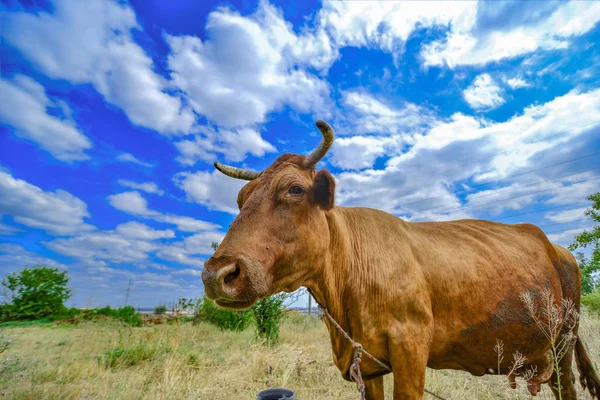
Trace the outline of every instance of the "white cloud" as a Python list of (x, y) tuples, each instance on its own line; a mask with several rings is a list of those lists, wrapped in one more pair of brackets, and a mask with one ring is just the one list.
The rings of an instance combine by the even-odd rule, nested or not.
[(148, 162), (142, 161), (137, 158), (131, 154), (129, 153), (121, 153), (116, 157), (117, 161), (133, 163), (141, 166), (149, 168), (154, 166), (153, 164)]
[(545, 217), (547, 220), (558, 223), (566, 223), (576, 221), (584, 218), (584, 211), (587, 209), (584, 207), (582, 208), (578, 208), (557, 212), (551, 212), (546, 214)]
[(398, 154), (402, 147), (403, 141), (399, 136), (384, 137), (362, 136), (352, 136), (339, 138), (335, 140), (335, 145), (332, 149), (331, 163), (345, 170), (358, 170), (372, 167), (375, 162), (378, 158), (383, 156), (390, 157)]
[(358, 91), (347, 91), (343, 93), (343, 103), (347, 109), (344, 113), (344, 118), (347, 122), (348, 126), (343, 129), (354, 134), (369, 133), (385, 134), (385, 135), (420, 132), (433, 121), (432, 113), (414, 104), (407, 102), (403, 102), (401, 106), (395, 107), (385, 104), (367, 93)]
[(67, 235), (83, 231), (89, 231), (96, 228), (84, 222), (84, 218), (90, 217), (86, 204), (78, 198), (63, 190), (57, 190), (53, 192), (46, 191), (23, 180), (17, 179), (5, 172), (0, 171), (0, 215), (11, 215), (14, 222), (34, 228), (41, 229), (56, 235)]
[[(524, 19), (515, 24), (509, 24), (507, 19), (505, 24), (486, 32), (485, 26), (480, 29), (476, 15), (472, 12), (462, 19), (467, 23), (461, 24), (452, 24), (445, 39), (432, 42), (423, 47), (422, 54), (425, 65), (447, 65), (451, 68), (461, 65), (482, 65), (487, 63), (523, 55), (539, 50), (566, 49), (569, 45), (569, 38), (587, 33), (600, 19), (600, 4), (593, 2), (565, 2), (558, 5), (547, 18), (539, 18), (528, 21)], [(493, 2), (473, 3), (477, 8), (494, 7)], [(534, 10), (526, 11), (514, 6), (513, 13), (520, 13), (524, 15), (537, 12)]]
[(532, 85), (520, 77), (513, 77), (515, 78), (505, 79), (506, 84), (512, 88), (512, 89), (516, 89), (523, 88), (531, 87)]
[(251, 154), (261, 158), (265, 153), (277, 151), (275, 147), (263, 139), (260, 134), (256, 130), (248, 128), (242, 128), (234, 130), (222, 129), (218, 131), (204, 127), (199, 129), (200, 132), (191, 140), (183, 140), (175, 143), (176, 148), (180, 151), (181, 155), (176, 159), (184, 165), (193, 165), (200, 160), (211, 162), (217, 159), (217, 153), (223, 154), (226, 160), (237, 162), (241, 161), (245, 158), (246, 154)]
[(170, 245), (172, 246), (164, 246), (157, 252), (157, 256), (164, 260), (175, 262), (184, 265), (188, 265), (197, 267), (202, 268), (204, 264), (204, 260), (190, 255), (188, 251), (184, 248), (180, 246)]
[(2, 222), (0, 222), (0, 235), (6, 236), (13, 235), (17, 234), (23, 230), (12, 226), (10, 226)]
[(469, 87), (463, 91), (463, 94), (465, 99), (473, 109), (480, 110), (484, 109), (489, 110), (497, 108), (505, 102), (501, 95), (501, 90), (489, 74), (483, 74), (478, 76), (477, 76)]
[(66, 269), (66, 266), (51, 259), (29, 251), (18, 244), (6, 243), (0, 243), (0, 274), (4, 276), (15, 271), (20, 270), (26, 266), (32, 267), (37, 264), (44, 265), (49, 267)]
[(43, 242), (47, 248), (60, 254), (65, 255), (89, 264), (99, 261), (104, 261), (114, 263), (138, 263), (147, 261), (150, 254), (157, 251), (162, 245), (155, 240), (174, 237), (173, 231), (158, 231), (139, 223), (127, 223), (119, 225), (114, 231), (98, 231), (87, 233), (82, 233), (73, 237), (56, 239), (49, 242)]
[(202, 271), (200, 270), (188, 269), (185, 269), (181, 270), (176, 270), (172, 272), (174, 276), (175, 275), (184, 275), (197, 277), (201, 277), (202, 273)]
[(156, 217), (154, 219), (160, 222), (176, 225), (178, 230), (184, 232), (194, 232), (209, 231), (220, 228), (220, 226), (216, 224), (209, 222), (199, 220), (189, 217), (185, 216), (181, 216), (169, 214), (164, 214)]
[(144, 224), (137, 222), (132, 221), (117, 225), (115, 232), (125, 237), (148, 240), (165, 239), (173, 238), (176, 236), (172, 230), (155, 230)]
[(308, 31), (301, 35), (295, 35), (291, 25), (284, 20), (281, 11), (265, 1), (260, 1), (256, 13), (245, 17), (223, 7), (210, 13), (207, 19), (205, 41), (193, 36), (165, 36), (172, 52), (168, 59), (174, 83), (184, 91), (189, 102), (196, 112), (224, 128), (244, 127), (264, 122), (270, 112), (279, 110), (285, 105), (291, 106), (294, 110), (304, 113), (316, 111), (323, 112), (329, 95), (328, 84), (309, 72), (303, 67), (321, 59), (329, 59), (329, 48), (324, 34), (317, 36), (326, 42), (320, 42)]
[(323, 8), (318, 14), (319, 23), (332, 37), (335, 44), (340, 47), (351, 46), (362, 46), (380, 49), (397, 54), (403, 52), (403, 45), (414, 31), (420, 27), (446, 26), (450, 24), (461, 26), (468, 26), (476, 11), (477, 3), (467, 2), (451, 3), (444, 1), (420, 3), (416, 2), (389, 2), (352, 1), (348, 2), (323, 2)]
[[(384, 169), (370, 169), (358, 172), (345, 172), (337, 175), (337, 204), (352, 206), (365, 206), (387, 210), (411, 220), (433, 219), (438, 220), (474, 216), (484, 216), (490, 212), (499, 213), (507, 209), (521, 207), (535, 200), (545, 199), (543, 204), (570, 204), (578, 202), (600, 189), (600, 182), (594, 173), (577, 174), (549, 183), (540, 181), (562, 176), (576, 168), (577, 164), (563, 164), (548, 170), (544, 169), (515, 181), (523, 183), (503, 182), (506, 187), (470, 196), (466, 204), (473, 207), (464, 209), (465, 202), (455, 192), (469, 179), (479, 184), (505, 178), (509, 176), (578, 157), (600, 128), (593, 125), (594, 121), (600, 120), (600, 89), (583, 93), (573, 91), (544, 104), (527, 107), (524, 111), (501, 123), (497, 123), (458, 114), (444, 122), (439, 121), (424, 135), (417, 135), (412, 140), (412, 146), (403, 153), (388, 160)], [(525, 195), (509, 201), (501, 201), (487, 205), (482, 204), (519, 195)], [(539, 195), (527, 195), (536, 190), (547, 190)], [(351, 164), (349, 156), (345, 168)], [(528, 187), (530, 183), (542, 182)]]
[(225, 235), (220, 232), (202, 232), (189, 236), (184, 239), (183, 244), (188, 253), (192, 254), (211, 255), (214, 251), (211, 246), (213, 242), (220, 243), (223, 239)]
[(176, 225), (178, 230), (185, 232), (197, 232), (217, 229), (221, 226), (208, 222), (199, 220), (189, 217), (170, 214), (164, 214), (154, 210), (149, 209), (147, 201), (138, 191), (130, 191), (108, 196), (107, 199), (110, 205), (119, 210), (139, 217), (152, 219), (159, 222)]
[(212, 172), (199, 171), (194, 173), (188, 172), (182, 172), (175, 175), (173, 179), (176, 185), (185, 192), (189, 200), (205, 205), (208, 209), (223, 211), (232, 214), (238, 214), (237, 197), (239, 191), (247, 182), (229, 177), (214, 169)]
[[(4, 100), (0, 102), (0, 122), (12, 126), (15, 130), (15, 135), (35, 143), (61, 161), (69, 162), (90, 159), (84, 151), (92, 147), (90, 140), (77, 128), (75, 123), (70, 118), (70, 110), (64, 103), (50, 100), (47, 95), (43, 86), (29, 77), (22, 75), (16, 75), (11, 79), (3, 78), (0, 82), (0, 91)], [(61, 108), (65, 115), (61, 118), (48, 114), (47, 109), (51, 107)]]
[(51, 78), (67, 80), (74, 84), (91, 84), (110, 103), (122, 109), (134, 124), (153, 129), (164, 134), (177, 134), (189, 132), (195, 120), (193, 113), (184, 107), (180, 98), (166, 93), (172, 84), (153, 71), (153, 61), (133, 39), (131, 30), (140, 28), (136, 21), (134, 11), (127, 5), (108, 0), (93, 0), (75, 3), (65, 0), (54, 0), (52, 14), (45, 12), (32, 13), (14, 12), (3, 15), (3, 38), (7, 44), (14, 47), (39, 70)]
[(164, 194), (164, 191), (159, 188), (156, 183), (152, 182), (136, 182), (128, 180), (119, 179), (118, 181), (119, 185), (127, 187), (134, 189), (141, 190), (148, 193), (162, 195)]
[(121, 211), (138, 216), (145, 217), (154, 217), (160, 213), (148, 209), (148, 205), (146, 199), (142, 197), (140, 193), (136, 191), (130, 191), (108, 196), (107, 198), (111, 206)]

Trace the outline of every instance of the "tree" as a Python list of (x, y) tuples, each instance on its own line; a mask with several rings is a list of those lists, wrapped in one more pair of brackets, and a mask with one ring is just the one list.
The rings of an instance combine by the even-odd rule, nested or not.
[(279, 331), (280, 323), (285, 314), (286, 310), (285, 302), (288, 297), (288, 295), (284, 293), (279, 293), (263, 299), (258, 300), (251, 308), (252, 313), (256, 326), (256, 332), (259, 337), (263, 338), (272, 343), (278, 341), (279, 337)]
[(2, 307), (1, 319), (32, 319), (46, 317), (61, 313), (65, 309), (64, 302), (71, 297), (71, 291), (68, 287), (69, 278), (66, 271), (62, 271), (57, 268), (51, 268), (36, 264), (33, 268), (26, 267), (22, 270), (8, 275), (3, 279), (2, 284), (10, 294), (10, 303)]
[[(579, 248), (583, 248), (592, 247), (591, 257), (587, 259), (582, 252), (577, 252), (577, 258), (580, 266), (582, 279), (582, 294), (585, 295), (591, 293), (599, 282), (599, 279), (593, 274), (600, 272), (600, 225), (596, 225), (592, 231), (585, 230), (574, 238), (575, 241), (569, 246), (569, 250), (573, 251)], [(595, 222), (600, 224), (600, 192), (588, 196), (588, 200), (593, 202), (591, 208), (585, 210), (584, 214), (592, 218)]]

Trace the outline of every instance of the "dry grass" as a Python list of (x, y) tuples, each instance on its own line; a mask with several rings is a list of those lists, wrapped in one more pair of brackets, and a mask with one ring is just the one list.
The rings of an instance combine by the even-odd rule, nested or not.
[[(0, 359), (0, 397), (11, 399), (207, 399), (255, 399), (257, 392), (268, 387), (285, 387), (295, 389), (299, 399), (358, 399), (354, 385), (343, 380), (333, 363), (328, 335), (324, 324), (317, 319), (295, 315), (285, 322), (281, 331), (281, 343), (270, 348), (256, 340), (251, 329), (241, 332), (223, 332), (210, 325), (193, 326), (186, 324), (181, 326), (167, 325), (130, 328), (114, 323), (89, 323), (78, 325), (15, 327), (5, 328), (1, 331), (14, 341)], [(427, 388), (450, 399), (530, 399), (524, 380), (519, 380), (517, 390), (510, 390), (506, 377), (487, 376), (480, 378), (458, 371), (428, 371)], [(600, 360), (600, 318), (583, 312), (580, 333), (598, 369)], [(538, 398), (553, 399), (549, 389), (545, 384)], [(392, 378), (385, 377), (387, 398), (391, 398)]]

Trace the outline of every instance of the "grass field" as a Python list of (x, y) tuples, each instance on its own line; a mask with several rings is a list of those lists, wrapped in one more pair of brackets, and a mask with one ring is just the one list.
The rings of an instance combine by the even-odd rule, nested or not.
[[(254, 399), (258, 391), (271, 387), (284, 387), (297, 390), (296, 397), (303, 399), (359, 399), (354, 385), (343, 380), (333, 363), (328, 336), (324, 323), (317, 318), (293, 314), (283, 323), (280, 343), (269, 347), (256, 339), (251, 328), (241, 332), (224, 332), (208, 324), (159, 325), (131, 328), (114, 322), (84, 323), (78, 325), (30, 324), (13, 324), (0, 327), (0, 333), (13, 340), (8, 349), (0, 355), (0, 397), (10, 399)], [(465, 372), (429, 370), (426, 384), (429, 389), (449, 399), (530, 399), (524, 381), (518, 380), (519, 387), (515, 390), (509, 389), (506, 377), (474, 377)], [(600, 365), (600, 317), (584, 312), (581, 318), (580, 333), (598, 369)], [(385, 377), (387, 398), (391, 398), (392, 377)], [(553, 399), (546, 385), (537, 398)], [(589, 395), (581, 393), (581, 399), (591, 399)]]

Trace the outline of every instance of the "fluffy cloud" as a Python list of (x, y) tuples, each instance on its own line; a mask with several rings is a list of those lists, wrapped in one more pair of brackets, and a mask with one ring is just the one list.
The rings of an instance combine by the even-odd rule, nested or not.
[(217, 170), (210, 172), (199, 171), (194, 173), (188, 172), (182, 172), (175, 175), (173, 179), (176, 185), (186, 193), (188, 199), (195, 202), (203, 205), (212, 210), (223, 211), (232, 214), (238, 214), (237, 197), (239, 190), (248, 182), (226, 176)]
[[(462, 17), (464, 23), (452, 24), (445, 38), (428, 44), (421, 50), (425, 65), (447, 65), (451, 68), (461, 65), (479, 65), (532, 53), (537, 50), (566, 49), (569, 45), (569, 39), (587, 33), (600, 19), (600, 4), (593, 2), (563, 2), (558, 6), (542, 7), (541, 13), (537, 4), (529, 7), (522, 7), (520, 1), (517, 6), (499, 5), (494, 2), (472, 3), (477, 8), (477, 12), (473, 9)], [(489, 15), (481, 19), (481, 15), (486, 13), (486, 8), (497, 8), (489, 14), (494, 15), (495, 25), (489, 30), (484, 27), (490, 26)]]
[(480, 110), (484, 109), (488, 110), (497, 108), (505, 102), (501, 95), (501, 90), (489, 74), (483, 74), (476, 77), (472, 83), (463, 93), (465, 99), (473, 109)]
[[(495, 123), (457, 114), (447, 121), (438, 123), (425, 135), (415, 137), (413, 145), (406, 152), (388, 160), (384, 170), (369, 169), (359, 172), (345, 172), (338, 175), (338, 202), (345, 205), (360, 205), (383, 209), (413, 220), (434, 219), (438, 220), (496, 213), (525, 206), (541, 199), (546, 204), (571, 204), (579, 201), (600, 188), (600, 182), (596, 173), (573, 173), (586, 169), (574, 169), (581, 164), (565, 162), (589, 154), (585, 150), (597, 135), (599, 128), (593, 123), (600, 119), (600, 89), (583, 93), (574, 91), (541, 105), (527, 107), (521, 115), (516, 115), (505, 122)], [(521, 176), (527, 172), (526, 183), (504, 182), (497, 188), (461, 199), (461, 188), (471, 179), (476, 185), (513, 176)], [(536, 190), (544, 191), (536, 195), (529, 195)], [(553, 168), (540, 168), (556, 164)]]
[[(329, 96), (328, 85), (303, 67), (322, 54), (322, 50), (328, 52), (326, 42), (318, 43), (309, 32), (299, 36), (283, 18), (281, 11), (265, 1), (261, 1), (256, 12), (250, 16), (244, 17), (233, 11), (221, 8), (209, 14), (206, 25), (206, 40), (191, 36), (165, 36), (173, 52), (169, 57), (169, 67), (175, 84), (185, 92), (188, 100), (196, 112), (222, 127), (231, 128), (251, 125), (264, 122), (268, 113), (289, 105), (299, 112), (322, 111), (325, 107), (325, 101)], [(326, 39), (326, 35), (320, 35), (320, 39)]]
[(144, 224), (136, 222), (131, 221), (126, 223), (121, 224), (116, 227), (115, 232), (125, 237), (136, 239), (152, 240), (161, 239), (167, 239), (176, 237), (172, 230), (155, 230)]
[(215, 130), (204, 127), (199, 129), (199, 133), (191, 140), (184, 140), (174, 143), (181, 154), (178, 158), (178, 161), (185, 165), (193, 165), (200, 160), (211, 162), (217, 159), (217, 153), (223, 154), (226, 160), (237, 162), (241, 161), (245, 158), (246, 154), (250, 154), (261, 157), (266, 153), (276, 151), (275, 147), (263, 139), (257, 131), (249, 128), (242, 128), (234, 130), (220, 129), (222, 130)]
[(108, 196), (107, 199), (112, 207), (124, 212), (134, 215), (144, 217), (152, 217), (157, 215), (160, 213), (148, 209), (148, 205), (146, 200), (138, 191), (130, 191)]
[(340, 47), (351, 46), (362, 46), (380, 49), (397, 54), (402, 52), (404, 43), (413, 32), (422, 27), (445, 26), (451, 24), (463, 27), (468, 27), (475, 13), (477, 5), (470, 2), (450, 3), (443, 1), (422, 3), (408, 2), (386, 2), (352, 1), (350, 2), (324, 2), (318, 17), (319, 25), (331, 35), (335, 44)]
[(17, 179), (8, 173), (0, 171), (0, 215), (11, 215), (14, 222), (28, 226), (32, 228), (41, 229), (56, 235), (69, 235), (77, 232), (94, 230), (94, 227), (84, 222), (84, 219), (90, 217), (86, 204), (78, 198), (63, 190), (57, 190), (53, 192), (46, 191), (23, 180)]
[[(90, 159), (84, 151), (92, 147), (90, 140), (78, 130), (75, 123), (70, 119), (70, 108), (63, 102), (50, 100), (47, 95), (43, 86), (29, 77), (22, 75), (16, 75), (11, 79), (0, 79), (0, 90), (5, 101), (0, 102), (0, 122), (13, 126), (16, 135), (22, 138), (33, 142), (52, 154), (57, 159), (67, 162)], [(51, 107), (62, 110), (63, 118), (48, 114), (47, 109)]]
[(343, 103), (346, 109), (344, 118), (349, 126), (344, 129), (355, 134), (368, 133), (373, 133), (389, 135), (416, 131), (420, 132), (434, 120), (430, 111), (411, 103), (405, 102), (399, 107), (393, 107), (382, 102), (367, 93), (358, 91), (348, 91), (343, 93)]
[(50, 258), (42, 256), (27, 250), (18, 244), (6, 243), (0, 243), (0, 274), (5, 275), (21, 269), (27, 266), (32, 267), (37, 264), (66, 269), (66, 266)]
[(385, 137), (361, 136), (346, 137), (335, 139), (335, 146), (331, 149), (332, 154), (331, 163), (341, 168), (347, 170), (358, 170), (372, 167), (374, 163), (379, 157), (386, 156), (393, 156), (398, 154), (402, 147), (403, 141), (399, 136)]
[(531, 84), (526, 81), (520, 77), (513, 77), (515, 78), (505, 79), (506, 84), (512, 88), (512, 89), (516, 89), (523, 88), (531, 87)]
[(119, 185), (127, 187), (134, 189), (141, 190), (148, 193), (162, 195), (164, 194), (164, 191), (159, 188), (154, 182), (141, 182), (141, 183), (128, 180), (119, 179), (118, 181)]
[(41, 12), (35, 14), (22, 12), (6, 13), (3, 18), (3, 38), (7, 44), (15, 48), (39, 70), (53, 79), (64, 79), (76, 84), (91, 84), (105, 97), (106, 101), (122, 109), (134, 124), (153, 129), (164, 134), (176, 134), (189, 132), (195, 120), (193, 113), (184, 107), (180, 98), (167, 93), (171, 84), (154, 71), (152, 60), (133, 39), (132, 30), (141, 28), (136, 21), (134, 11), (127, 5), (108, 0), (93, 0), (75, 3), (65, 0), (55, 0), (52, 14)]
[(149, 209), (147, 201), (138, 191), (130, 191), (108, 196), (107, 199), (110, 205), (119, 210), (139, 217), (152, 219), (159, 222), (176, 225), (179, 231), (188, 232), (197, 232), (217, 229), (221, 226), (212, 223), (199, 220), (189, 217), (170, 214), (164, 214), (154, 210)]
[(155, 166), (151, 163), (140, 160), (131, 154), (129, 153), (121, 153), (116, 157), (117, 161), (124, 162), (126, 162), (136, 164), (145, 167), (149, 168)]
[(584, 207), (582, 208), (578, 208), (557, 212), (550, 212), (545, 215), (545, 219), (557, 223), (567, 223), (575, 221), (584, 218), (584, 211), (587, 209)]
[[(43, 243), (47, 248), (57, 253), (68, 256), (85, 263), (102, 265), (103, 262), (116, 263), (125, 263), (144, 266), (144, 264), (151, 263), (150, 256), (154, 254), (160, 258), (170, 261), (182, 262), (181, 260), (169, 256), (169, 249), (173, 246), (159, 239), (170, 239), (175, 237), (173, 230), (156, 230), (146, 225), (135, 222), (129, 222), (119, 225), (113, 230), (98, 231), (76, 235), (72, 237), (58, 239)], [(186, 264), (202, 265), (202, 260), (188, 256)]]

